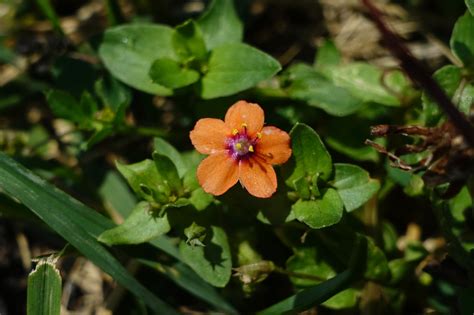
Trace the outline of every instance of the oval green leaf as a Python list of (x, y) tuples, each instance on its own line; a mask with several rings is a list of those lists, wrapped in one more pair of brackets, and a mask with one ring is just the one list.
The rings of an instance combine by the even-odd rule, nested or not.
[(368, 172), (358, 166), (349, 164), (334, 164), (335, 172), (335, 176), (332, 182), (332, 186), (336, 188), (338, 193), (344, 204), (346, 211), (350, 212), (360, 207), (366, 202), (377, 192), (380, 187), (378, 180), (371, 179)]
[(200, 75), (197, 71), (190, 69), (184, 67), (174, 60), (169, 58), (162, 58), (154, 61), (150, 69), (149, 74), (153, 82), (160, 84), (168, 88), (173, 89), (180, 88), (191, 84), (199, 80)]
[(202, 79), (201, 97), (205, 99), (210, 99), (230, 95), (252, 87), (261, 81), (269, 78), (278, 72), (281, 68), (279, 62), (269, 55), (251, 46), (241, 43), (234, 43), (230, 44), (225, 44), (215, 48), (211, 53), (207, 72)]
[(182, 157), (180, 153), (168, 142), (161, 138), (154, 138), (153, 147), (155, 152), (168, 157), (175, 165), (179, 175), (182, 178), (188, 169), (189, 167), (184, 162)]
[(343, 213), (343, 203), (339, 195), (335, 189), (330, 188), (323, 194), (321, 199), (305, 201), (299, 200), (292, 206), (292, 210), (297, 220), (306, 224), (313, 229), (318, 229), (333, 225), (337, 223), (341, 220)]
[(171, 95), (172, 91), (164, 86), (154, 83), (149, 76), (149, 70), (152, 64), (156, 59), (163, 58), (176, 58), (172, 44), (172, 39), (173, 29), (167, 26), (147, 24), (133, 24), (131, 25), (124, 25), (108, 29), (105, 33), (99, 49), (99, 54), (107, 69), (117, 78), (123, 82), (137, 89), (148, 93), (162, 95)]
[(98, 240), (109, 245), (124, 244), (140, 244), (146, 242), (170, 231), (171, 228), (169, 224), (167, 216), (158, 217), (156, 212), (152, 210), (150, 204), (147, 202), (139, 202), (130, 215), (121, 225), (105, 231), (99, 236)]
[[(334, 83), (338, 86), (346, 88), (355, 96), (365, 102), (373, 102), (388, 106), (400, 106), (400, 100), (396, 94), (402, 95), (409, 87), (409, 83), (400, 72), (392, 72), (383, 78), (383, 72), (377, 67), (367, 63), (350, 63), (352, 64), (343, 65), (329, 69), (328, 73)], [(385, 86), (381, 83), (384, 78)]]
[(173, 34), (172, 41), (175, 51), (181, 60), (185, 61), (193, 59), (200, 60), (205, 60), (207, 53), (206, 47), (201, 30), (198, 24), (192, 20), (189, 20), (184, 23), (176, 27)]
[(450, 42), (451, 49), (456, 56), (461, 60), (466, 67), (473, 68), (474, 66), (474, 16), (467, 12), (463, 16), (458, 19), (454, 27)]
[(203, 242), (205, 246), (194, 246), (188, 245), (185, 241), (181, 241), (179, 248), (183, 260), (203, 279), (212, 285), (218, 287), (224, 287), (229, 281), (231, 274), (232, 263), (230, 249), (225, 231), (221, 228), (216, 226), (212, 226), (211, 229), (208, 229), (206, 238)]
[[(441, 88), (444, 90), (448, 97), (452, 98), (453, 97), (461, 82), (462, 77), (461, 73), (461, 69), (455, 66), (451, 65), (447, 65), (439, 69), (433, 74), (433, 78), (437, 81)], [(443, 114), (437, 103), (432, 99), (428, 95), (425, 91), (422, 95), (423, 114), (426, 126), (435, 126), (440, 120)]]
[(207, 48), (210, 50), (218, 46), (226, 43), (241, 42), (243, 35), (243, 25), (238, 16), (235, 10), (234, 5), (232, 0), (212, 0), (209, 5), (205, 13), (198, 19), (197, 23), (201, 28)]
[(293, 182), (302, 177), (308, 176), (312, 177), (318, 175), (321, 179), (326, 180), (330, 178), (332, 171), (332, 160), (330, 154), (326, 149), (318, 134), (310, 127), (304, 124), (297, 123), (290, 132), (293, 153), (293, 157), (295, 161), (295, 166), (286, 182), (291, 187), (293, 187)]

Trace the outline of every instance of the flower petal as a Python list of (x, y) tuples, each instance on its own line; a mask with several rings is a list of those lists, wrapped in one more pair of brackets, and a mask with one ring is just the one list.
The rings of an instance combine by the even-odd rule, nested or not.
[(215, 195), (221, 195), (238, 182), (239, 172), (238, 163), (229, 156), (227, 152), (223, 152), (215, 154), (209, 156), (202, 161), (197, 170), (197, 177), (200, 184), (205, 192)]
[(258, 132), (262, 129), (264, 122), (264, 113), (262, 108), (257, 104), (251, 103), (241, 100), (232, 105), (228, 110), (225, 117), (225, 123), (232, 129), (242, 130), (242, 124), (246, 124), (247, 134), (252, 137)]
[(261, 133), (261, 137), (258, 141), (256, 145), (256, 151), (259, 156), (263, 156), (268, 163), (273, 164), (280, 164), (284, 163), (288, 160), (291, 155), (292, 151), (290, 147), (290, 138), (288, 134), (280, 129), (272, 126), (267, 126), (262, 129)]
[(239, 166), (239, 177), (240, 181), (245, 188), (251, 195), (262, 198), (267, 198), (271, 196), (276, 190), (277, 186), (277, 181), (275, 172), (273, 168), (270, 164), (260, 161), (256, 159), (251, 158), (247, 160), (241, 160)]
[(196, 150), (203, 154), (211, 154), (224, 151), (226, 148), (226, 141), (227, 137), (231, 134), (231, 130), (229, 128), (222, 120), (210, 118), (199, 119), (196, 124), (194, 128), (190, 133), (190, 139)]

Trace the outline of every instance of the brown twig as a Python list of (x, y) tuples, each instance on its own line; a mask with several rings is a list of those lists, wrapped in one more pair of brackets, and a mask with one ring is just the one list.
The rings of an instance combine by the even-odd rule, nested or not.
[(385, 155), (390, 159), (391, 165), (400, 169), (408, 171), (413, 169), (412, 168), (412, 167), (404, 162), (403, 160), (394, 154), (388, 151), (387, 150), (386, 148), (379, 144), (375, 142), (368, 139), (366, 139), (365, 142), (366, 145), (370, 145), (371, 146), (380, 153)]
[(421, 63), (409, 51), (400, 38), (392, 31), (388, 27), (382, 19), (381, 13), (373, 4), (370, 0), (361, 0), (367, 9), (375, 24), (383, 36), (386, 46), (391, 52), (400, 62), (401, 67), (413, 81), (423, 88), (436, 102), (446, 114), (458, 130), (464, 137), (471, 147), (474, 147), (474, 128), (460, 111), (455, 106)]

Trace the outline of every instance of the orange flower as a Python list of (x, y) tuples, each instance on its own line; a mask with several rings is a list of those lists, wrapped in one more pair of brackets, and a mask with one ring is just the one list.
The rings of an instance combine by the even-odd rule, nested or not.
[(197, 170), (197, 177), (200, 184), (205, 191), (214, 195), (220, 195), (224, 193), (239, 181), (250, 194), (262, 198), (268, 198), (276, 191), (277, 185), (276, 175), (272, 165), (285, 163), (291, 155), (290, 138), (287, 133), (273, 126), (264, 126), (264, 112), (258, 104), (249, 103), (245, 101), (239, 101), (229, 108), (225, 116), (225, 121), (218, 119), (208, 118), (200, 119), (190, 133), (190, 139), (198, 152), (210, 155), (202, 161)]

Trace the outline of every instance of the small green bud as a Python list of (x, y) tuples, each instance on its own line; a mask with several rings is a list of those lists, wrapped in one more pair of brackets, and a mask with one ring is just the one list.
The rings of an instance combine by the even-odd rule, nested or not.
[(186, 243), (194, 247), (195, 246), (205, 246), (203, 242), (206, 236), (206, 228), (198, 225), (194, 222), (190, 225), (190, 226), (185, 229), (184, 228), (184, 233), (187, 238)]

